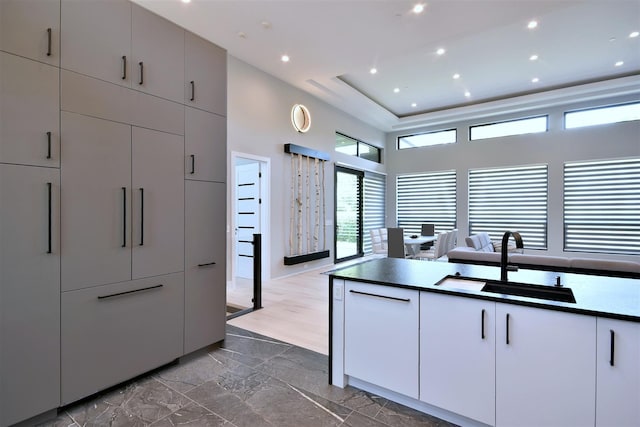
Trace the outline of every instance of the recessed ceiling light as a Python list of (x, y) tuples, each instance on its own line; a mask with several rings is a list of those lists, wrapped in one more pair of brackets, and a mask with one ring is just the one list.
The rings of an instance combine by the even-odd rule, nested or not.
[(246, 39), (247, 37), (246, 33), (245, 33), (241, 31), (237, 33), (238, 37), (243, 38), (241, 39)]
[(530, 56), (529, 60), (534, 61), (538, 59), (538, 55), (534, 54)]
[(534, 20), (533, 20), (528, 23), (527, 28), (532, 29), (536, 28), (538, 26), (538, 22)]
[(377, 69), (375, 68), (371, 68), (370, 70), (370, 74), (375, 74), (377, 73)]
[(417, 108), (417, 102), (416, 104), (415, 102), (411, 104), (411, 107), (415, 108), (416, 106)]
[(456, 73), (452, 76), (454, 80), (455, 79), (459, 79), (460, 78), (460, 74)]
[(535, 77), (536, 78), (532, 78), (531, 82), (533, 83), (537, 83), (539, 82), (539, 78)]
[(412, 9), (414, 13), (418, 14), (423, 12), (424, 10), (424, 4), (419, 4), (421, 3), (414, 5), (413, 9)]
[(182, 0), (182, 2), (186, 4), (191, 2), (191, 0)]
[(622, 61), (617, 61), (614, 65), (617, 67), (619, 67), (623, 65), (625, 63)]
[(286, 55), (282, 55), (281, 60), (282, 62), (286, 62), (285, 63), (290, 61), (290, 57), (289, 56), (285, 54)]
[(634, 31), (629, 34), (629, 38), (634, 38), (639, 36), (640, 34), (640, 32), (636, 31)]
[(436, 52), (438, 56), (439, 55), (442, 55), (447, 51), (443, 48), (438, 48)]
[(471, 95), (469, 91), (466, 91), (464, 94), (465, 97), (469, 98)]
[(395, 93), (399, 93), (400, 89), (396, 87), (397, 88), (394, 88), (393, 92)]

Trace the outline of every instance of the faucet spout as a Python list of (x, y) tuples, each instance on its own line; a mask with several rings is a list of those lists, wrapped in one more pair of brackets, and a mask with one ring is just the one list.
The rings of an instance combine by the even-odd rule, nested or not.
[(500, 280), (505, 282), (508, 281), (507, 273), (508, 255), (508, 243), (510, 236), (513, 236), (516, 244), (516, 248), (523, 248), (523, 243), (521, 235), (515, 231), (508, 231), (504, 233), (502, 240), (501, 253), (501, 261), (500, 265), (501, 271), (501, 278)]

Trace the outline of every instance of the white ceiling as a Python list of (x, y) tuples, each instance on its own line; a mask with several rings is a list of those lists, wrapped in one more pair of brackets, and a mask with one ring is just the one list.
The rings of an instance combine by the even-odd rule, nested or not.
[[(193, 0), (188, 5), (179, 0), (133, 0), (141, 5), (226, 49), (229, 54), (283, 80), (385, 131), (419, 125), (456, 107), (477, 108), (489, 101), (574, 86), (578, 84), (605, 81), (608, 86), (624, 86), (622, 93), (640, 93), (640, 37), (630, 38), (630, 33), (640, 30), (640, 0), (421, 0), (426, 9), (420, 14), (413, 13), (412, 8), (418, 1), (390, 0)], [(526, 25), (534, 18), (539, 26), (531, 31)], [(284, 53), (290, 56), (288, 64), (279, 60)], [(445, 48), (445, 55), (436, 55), (436, 49)], [(587, 85), (602, 90), (603, 83)], [(369, 71), (373, 66), (378, 70), (373, 76)], [(534, 62), (528, 58), (534, 54), (539, 56)]]

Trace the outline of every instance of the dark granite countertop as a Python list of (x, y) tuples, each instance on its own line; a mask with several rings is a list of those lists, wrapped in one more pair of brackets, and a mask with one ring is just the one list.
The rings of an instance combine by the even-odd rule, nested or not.
[(494, 280), (500, 280), (500, 268), (474, 265), (389, 258), (380, 258), (328, 272), (331, 277), (350, 280), (456, 295), (460, 296), (549, 309), (640, 322), (640, 279), (615, 278), (611, 277), (521, 269), (517, 271), (509, 271), (508, 276), (509, 282), (517, 282), (552, 286), (559, 275), (563, 286), (572, 289), (576, 302), (571, 303), (461, 289), (446, 288), (435, 284), (446, 276), (459, 274), (465, 277)]

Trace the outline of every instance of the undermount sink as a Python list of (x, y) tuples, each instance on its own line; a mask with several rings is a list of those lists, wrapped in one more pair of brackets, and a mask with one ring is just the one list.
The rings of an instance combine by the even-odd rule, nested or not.
[(458, 290), (468, 290), (508, 295), (518, 296), (571, 303), (576, 303), (575, 298), (571, 289), (563, 287), (512, 282), (506, 282), (465, 277), (461, 276), (446, 276), (435, 285), (444, 288)]

